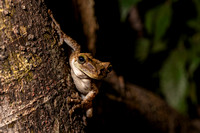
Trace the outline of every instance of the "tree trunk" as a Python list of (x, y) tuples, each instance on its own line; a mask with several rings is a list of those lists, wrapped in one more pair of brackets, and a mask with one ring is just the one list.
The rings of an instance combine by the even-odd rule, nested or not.
[(56, 31), (52, 26), (52, 21), (47, 13), (47, 9), (43, 1), (44, 0), (0, 0), (0, 40), (1, 38), (0, 45), (0, 132), (79, 132), (84, 132), (85, 124), (83, 113), (75, 114), (71, 116), (67, 113), (69, 109), (73, 104), (67, 102), (67, 98), (75, 93), (70, 74), (69, 67), (66, 62), (67, 62), (62, 50), (59, 46), (59, 37)]
[(76, 10), (75, 9), (76, 16), (80, 16), (81, 22), (83, 29), (83, 31), (87, 41), (87, 47), (90, 52), (94, 55), (95, 55), (96, 49), (95, 42), (96, 44), (96, 32), (98, 29), (98, 25), (96, 19), (94, 5), (95, 4), (94, 0), (72, 0), (73, 3)]

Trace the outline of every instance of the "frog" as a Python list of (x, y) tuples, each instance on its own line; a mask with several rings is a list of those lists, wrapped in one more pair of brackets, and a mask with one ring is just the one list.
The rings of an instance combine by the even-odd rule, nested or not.
[(82, 108), (86, 109), (86, 116), (88, 117), (92, 117), (93, 110), (92, 106), (92, 102), (96, 95), (98, 94), (99, 90), (96, 84), (96, 81), (98, 81), (106, 77), (112, 70), (112, 66), (110, 62), (103, 62), (93, 57), (91, 53), (82, 53), (81, 51), (81, 47), (77, 42), (67, 35), (61, 30), (60, 26), (53, 16), (53, 15), (50, 10), (49, 12), (50, 16), (60, 37), (60, 44), (66, 43), (70, 48), (71, 46), (72, 51), (69, 58), (69, 62), (71, 69), (71, 75), (74, 82), (76, 89), (77, 87), (78, 92), (80, 92), (82, 100), (81, 103), (74, 106), (69, 110), (70, 115), (71, 114), (78, 108)]
[[(81, 94), (83, 101), (82, 100), (82, 105), (89, 109), (87, 111), (86, 113), (87, 117), (92, 117), (92, 108), (87, 107), (88, 105), (91, 106), (93, 100), (98, 93), (98, 88), (95, 80), (100, 80), (106, 77), (107, 75), (111, 70), (111, 66), (110, 62), (102, 62), (94, 58), (93, 57), (90, 53), (84, 53), (74, 52), (70, 57), (71, 74), (75, 85), (77, 89)], [(78, 108), (78, 106), (72, 109), (73, 112), (74, 110), (74, 109)]]

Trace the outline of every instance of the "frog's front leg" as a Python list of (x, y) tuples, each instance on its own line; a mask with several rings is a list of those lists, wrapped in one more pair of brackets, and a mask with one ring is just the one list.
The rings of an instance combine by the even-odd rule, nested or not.
[(90, 103), (88, 105), (92, 104), (91, 105), (91, 106), (88, 107), (86, 112), (86, 116), (90, 118), (91, 116), (92, 118), (93, 114), (92, 102), (95, 97), (98, 93), (98, 89), (96, 85), (96, 84), (93, 83), (92, 86), (93, 90), (88, 93), (83, 100), (83, 104), (84, 102), (87, 106), (87, 103)]
[(62, 31), (60, 25), (59, 24), (55, 19), (51, 11), (52, 10), (48, 10), (48, 12), (54, 24), (53, 27), (55, 27), (55, 29), (56, 29), (58, 34), (60, 37), (60, 45), (62, 45), (64, 41), (67, 45), (68, 45), (75, 51), (79, 51), (80, 53), (80, 46), (77, 42), (67, 35)]
[(87, 93), (89, 94), (85, 95), (82, 94), (82, 97), (83, 99), (81, 103), (76, 105), (72, 107), (73, 108), (69, 110), (69, 114), (71, 115), (76, 109), (81, 108), (85, 110), (86, 110), (86, 116), (88, 117), (92, 117), (93, 112), (92, 103), (93, 100), (98, 93), (98, 89), (94, 83), (92, 85), (92, 90)]
[(92, 101), (98, 93), (98, 87), (97, 89), (96, 84), (92, 83), (92, 90), (88, 92), (88, 94), (84, 96), (83, 97), (82, 95), (83, 99), (82, 103), (88, 105), (90, 104), (88, 103), (92, 103)]

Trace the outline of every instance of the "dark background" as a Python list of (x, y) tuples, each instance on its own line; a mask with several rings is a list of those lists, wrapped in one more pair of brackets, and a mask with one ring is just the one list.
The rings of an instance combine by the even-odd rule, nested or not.
[[(199, 118), (200, 111), (198, 113), (200, 99), (199, 90), (199, 77), (200, 69), (199, 65), (200, 47), (200, 29), (197, 24), (200, 22), (200, 12), (197, 8), (198, 0), (190, 1), (192, 0), (143, 0), (136, 2), (133, 4), (128, 0), (131, 3), (127, 7), (122, 5), (127, 1), (107, 0), (95, 0), (95, 14), (99, 25), (99, 29), (97, 32), (96, 55), (95, 57), (104, 61), (110, 61), (113, 66), (113, 70), (119, 75), (123, 76), (126, 82), (130, 82), (145, 88), (160, 96), (167, 101), (173, 101), (173, 96), (168, 96), (168, 92), (165, 91), (169, 84), (173, 83), (174, 87), (172, 90), (170, 85), (169, 88), (169, 92), (173, 93), (177, 93), (177, 89), (184, 91), (184, 96), (180, 96), (181, 107), (172, 105), (178, 111), (182, 114), (194, 118)], [(159, 132), (153, 125), (157, 123), (150, 123), (136, 110), (130, 110), (122, 103), (110, 100), (105, 94), (108, 93), (114, 93), (112, 90), (106, 89), (107, 85), (103, 85), (100, 93), (95, 100), (94, 109), (94, 117), (88, 121), (88, 132), (137, 132), (141, 133), (152, 132)], [(61, 27), (65, 33), (75, 39), (82, 46), (83, 50), (88, 52), (85, 38), (81, 22), (75, 11), (71, 0), (59, 0), (55, 1), (51, 0), (46, 1), (48, 7), (52, 10), (56, 20), (60, 23)], [(137, 9), (142, 28), (138, 31), (132, 27), (133, 24), (130, 15), (133, 7)], [(154, 13), (155, 20), (148, 22), (152, 24), (153, 29), (151, 33), (150, 33), (146, 24), (147, 16), (150, 12)], [(161, 35), (155, 30), (157, 25), (162, 27), (162, 23), (164, 23), (170, 18), (170, 22)], [(147, 40), (148, 44), (148, 47), (137, 48), (143, 44), (137, 43), (141, 40)], [(127, 12), (124, 20), (122, 20), (122, 10), (130, 6), (129, 12)], [(178, 88), (182, 80), (187, 85), (186, 89)], [(171, 73), (170, 70), (174, 70), (172, 78), (163, 76), (166, 73)], [(159, 49), (155, 52), (152, 48), (159, 47), (159, 45), (164, 45), (164, 49)], [(166, 10), (162, 10), (166, 4), (168, 8)], [(174, 53), (182, 53), (174, 57)], [(141, 55), (143, 58), (139, 58), (135, 55)], [(169, 10), (170, 12), (168, 16), (165, 13)], [(181, 61), (180, 66), (175, 63)], [(183, 73), (179, 73), (178, 70), (183, 70)], [(189, 21), (194, 21), (192, 26)], [(147, 56), (143, 57), (144, 51)], [(164, 85), (163, 80), (167, 82)], [(160, 11), (160, 15), (156, 13)], [(157, 40), (155, 36), (159, 36)]]

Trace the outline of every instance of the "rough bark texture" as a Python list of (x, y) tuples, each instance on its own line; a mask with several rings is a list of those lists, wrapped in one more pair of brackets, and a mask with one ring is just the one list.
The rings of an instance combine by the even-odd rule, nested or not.
[(67, 97), (74, 93), (73, 88), (74, 88), (69, 71), (69, 67), (66, 62), (67, 60), (63, 54), (62, 48), (58, 47), (59, 39), (56, 32), (52, 27), (52, 22), (47, 12), (47, 9), (42, 0), (1, 0), (0, 3), (0, 75), (0, 132), (57, 132), (84, 132), (85, 125), (82, 113), (76, 114), (69, 116), (68, 111), (72, 104), (67, 103)]

